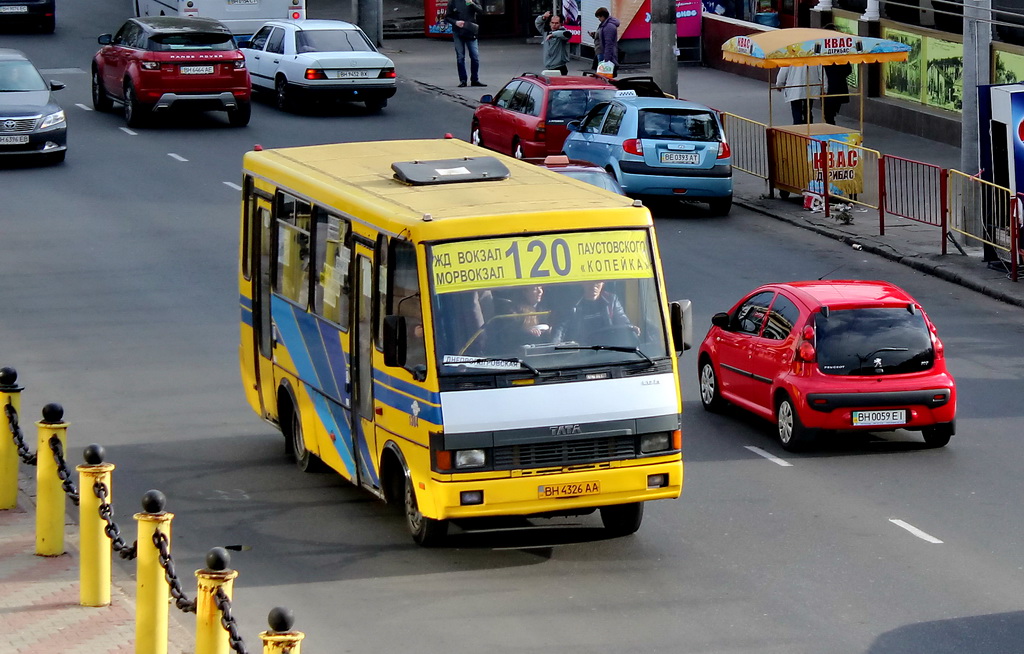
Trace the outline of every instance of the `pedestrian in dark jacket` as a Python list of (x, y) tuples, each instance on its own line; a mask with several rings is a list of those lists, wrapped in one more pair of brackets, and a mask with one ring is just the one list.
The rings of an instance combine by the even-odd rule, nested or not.
[(483, 8), (474, 0), (449, 0), (444, 20), (452, 26), (453, 41), (456, 53), (458, 74), (460, 80), (459, 87), (467, 87), (467, 73), (465, 63), (466, 52), (468, 51), (471, 63), (469, 79), (472, 86), (487, 86), (479, 80), (479, 52), (478, 47), (479, 15), (483, 13)]
[(568, 75), (569, 48), (568, 44), (571, 37), (571, 32), (563, 27), (562, 17), (549, 11), (535, 18), (535, 27), (543, 35), (543, 62), (544, 70), (558, 70), (564, 75)]
[(611, 17), (607, 8), (602, 7), (595, 11), (595, 17), (599, 19), (600, 23), (595, 35), (595, 53), (598, 63), (605, 61), (612, 62), (617, 70), (618, 59), (617, 52), (618, 29), (621, 23), (617, 18)]

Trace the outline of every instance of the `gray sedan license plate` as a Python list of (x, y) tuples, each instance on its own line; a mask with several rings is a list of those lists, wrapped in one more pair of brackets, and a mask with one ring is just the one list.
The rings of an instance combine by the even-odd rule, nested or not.
[(29, 141), (29, 135), (16, 135), (14, 136), (0, 136), (0, 145), (12, 145), (27, 144)]
[(598, 481), (588, 481), (583, 482), (543, 485), (538, 486), (538, 499), (558, 498), (575, 497), (589, 495), (595, 495), (600, 493), (600, 485)]
[(664, 152), (662, 152), (660, 156), (661, 163), (699, 164), (700, 155), (696, 153)]
[(212, 74), (214, 71), (214, 65), (196, 65), (192, 66), (180, 66), (180, 73), (187, 75), (208, 74)]
[(852, 422), (853, 426), (888, 426), (906, 424), (906, 410), (900, 409), (896, 410), (852, 411)]
[(6, 5), (4, 6), (0, 6), (0, 13), (27, 13), (29, 8), (25, 5)]

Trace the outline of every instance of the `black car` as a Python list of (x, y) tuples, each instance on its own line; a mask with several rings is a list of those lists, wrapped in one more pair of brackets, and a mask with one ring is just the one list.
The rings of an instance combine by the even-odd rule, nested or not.
[(22, 52), (10, 49), (0, 49), (0, 155), (38, 155), (47, 157), (53, 163), (63, 162), (66, 151), (66, 122), (64, 110), (53, 99), (51, 92), (65, 88), (63, 83), (53, 81), (46, 82), (35, 67)]
[(24, 26), (35, 27), (46, 33), (52, 33), (55, 29), (55, 0), (0, 0), (0, 28), (5, 29), (16, 26)]

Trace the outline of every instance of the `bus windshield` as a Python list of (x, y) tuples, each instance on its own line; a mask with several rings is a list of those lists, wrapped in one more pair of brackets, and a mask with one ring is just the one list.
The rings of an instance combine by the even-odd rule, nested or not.
[(456, 242), (432, 246), (430, 255), (434, 330), (438, 369), (441, 375), (549, 370), (628, 363), (649, 364), (670, 354), (647, 234), (643, 229), (614, 231), (541, 235)]

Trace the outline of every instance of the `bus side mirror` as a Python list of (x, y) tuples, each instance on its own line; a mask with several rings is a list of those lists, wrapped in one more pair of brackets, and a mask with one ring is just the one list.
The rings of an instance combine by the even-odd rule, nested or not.
[(383, 322), (383, 352), (385, 365), (392, 367), (404, 367), (406, 362), (407, 348), (407, 328), (405, 316), (397, 315), (386, 315)]
[(692, 320), (692, 304), (690, 300), (682, 300), (670, 303), (670, 317), (673, 341), (675, 345), (677, 357), (684, 351), (691, 349), (693, 329)]

